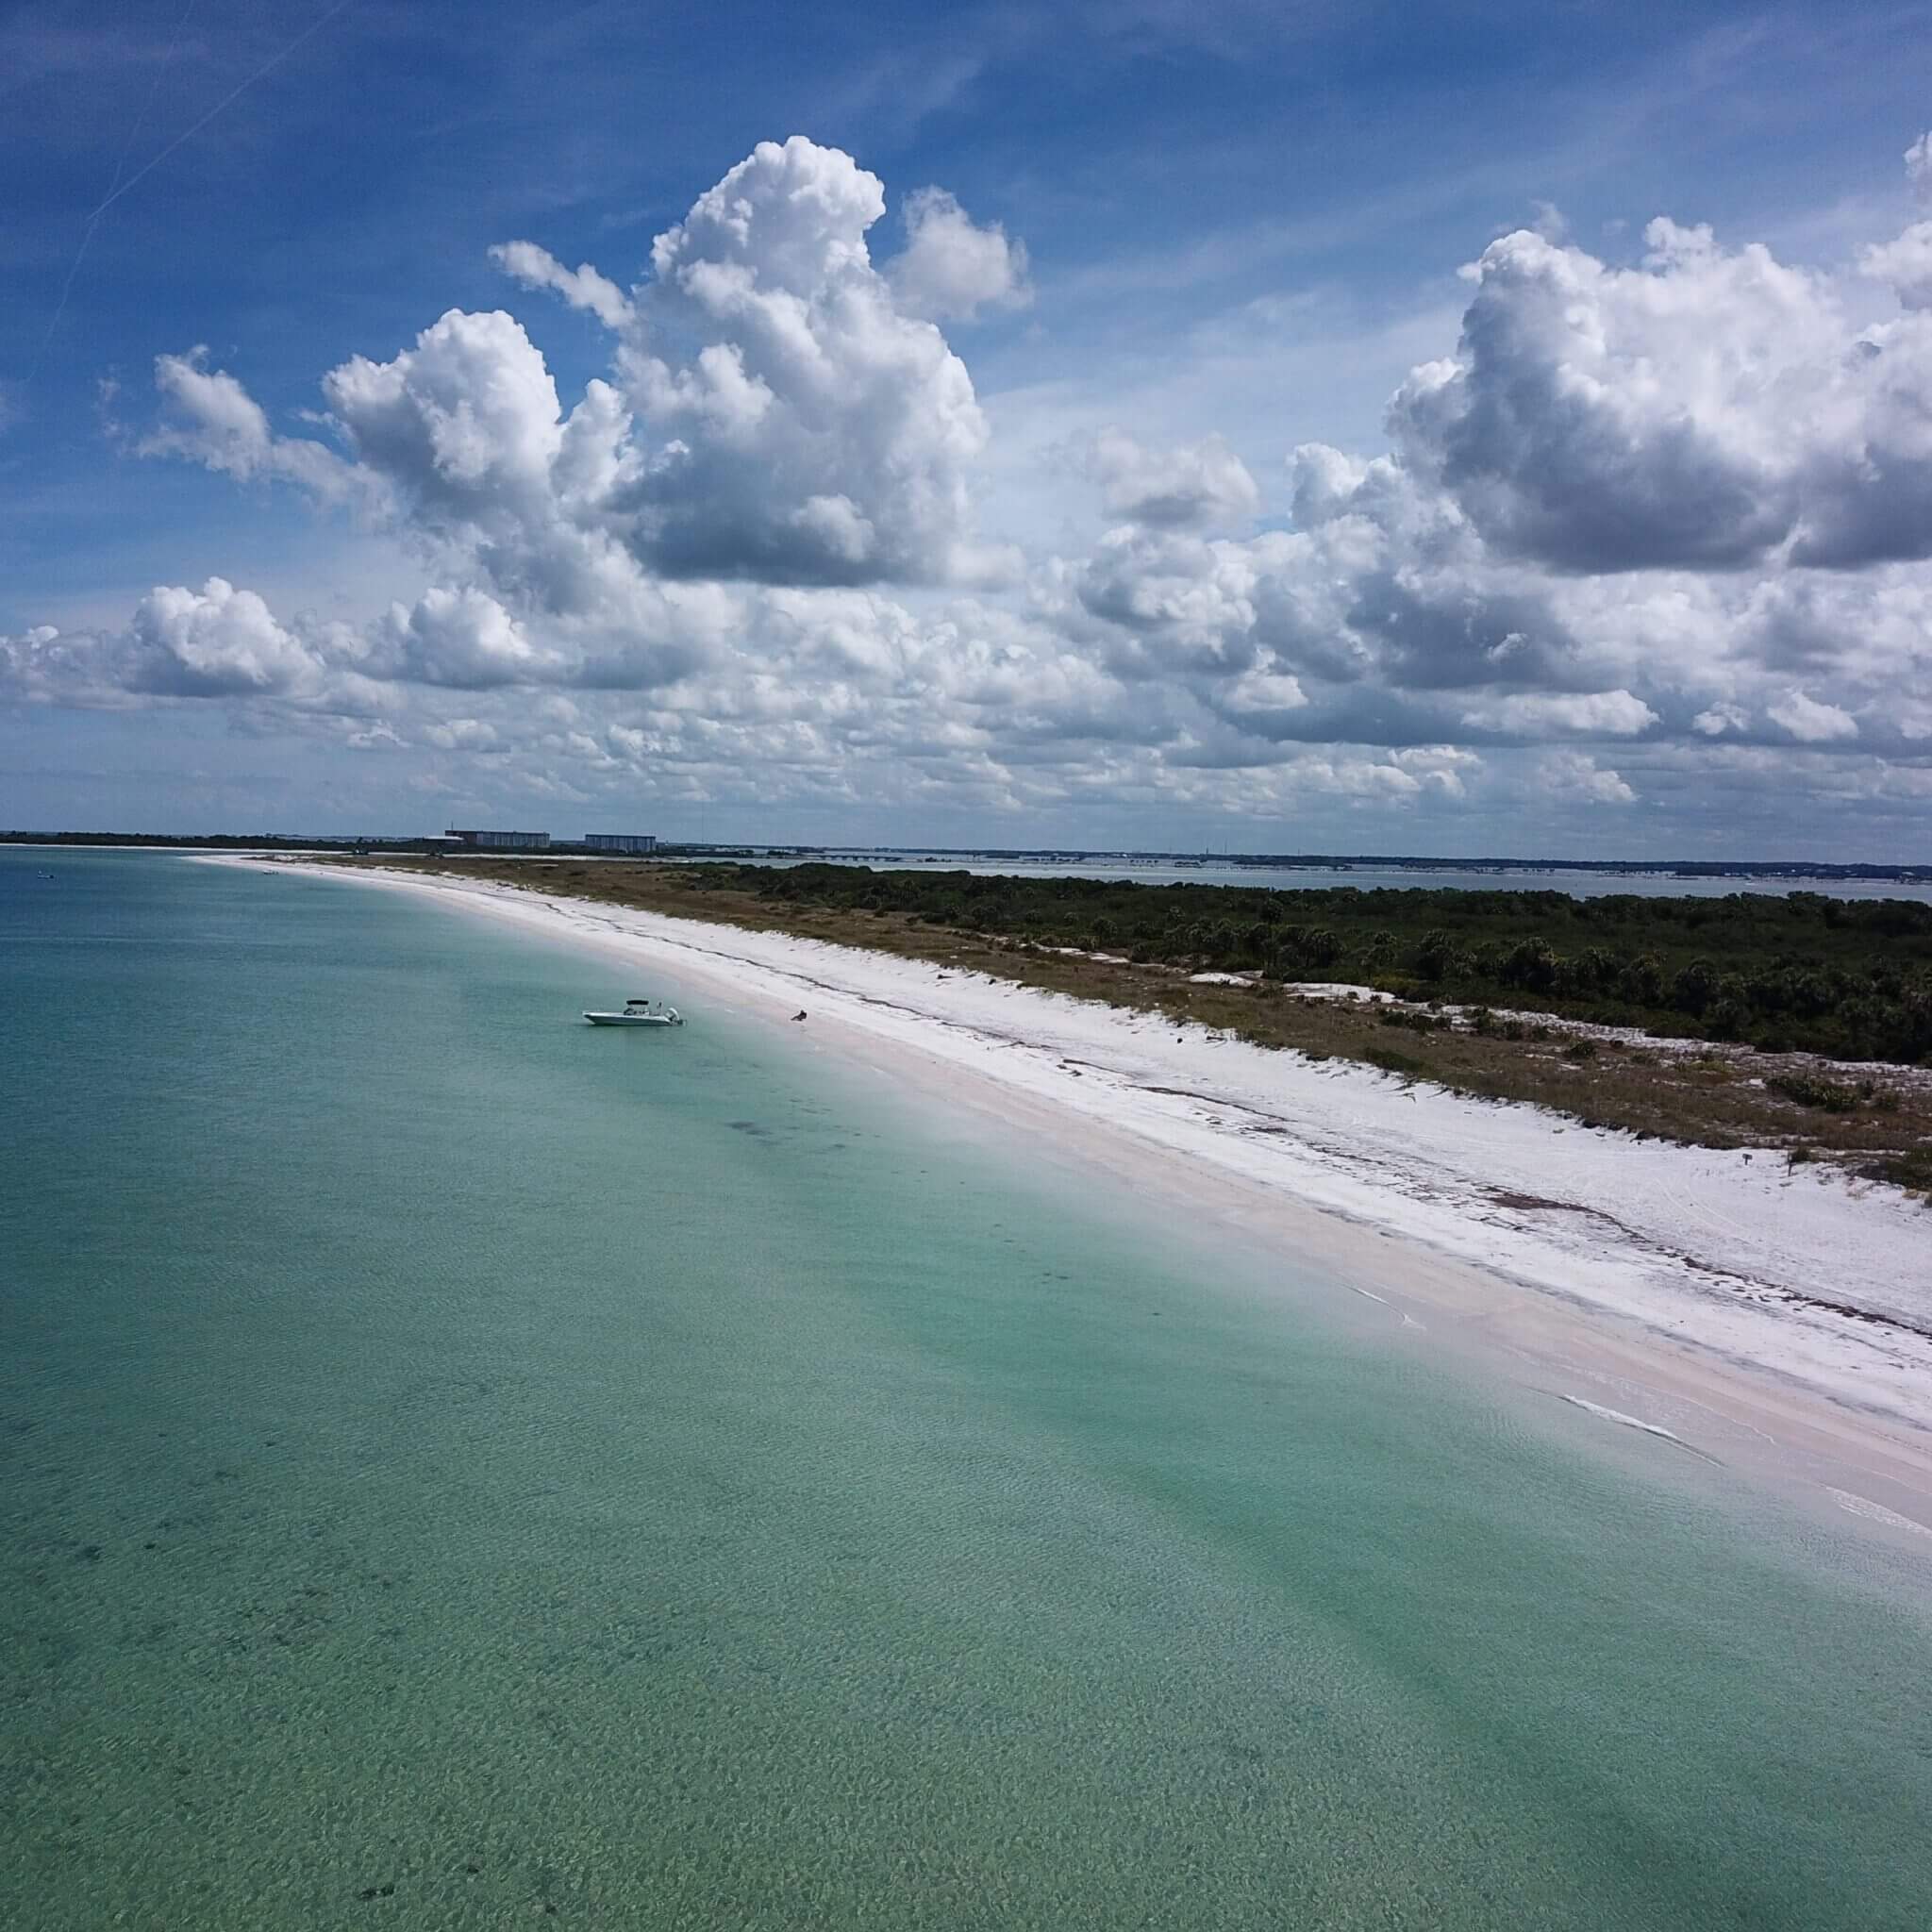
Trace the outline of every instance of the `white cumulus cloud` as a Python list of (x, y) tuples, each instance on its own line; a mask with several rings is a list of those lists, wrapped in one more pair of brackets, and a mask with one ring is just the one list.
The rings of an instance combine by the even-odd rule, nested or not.
[(394, 677), (467, 690), (543, 683), (560, 671), (561, 658), (534, 645), (523, 628), (494, 598), (474, 587), (438, 587), (427, 590), (412, 607), (393, 605), (378, 633), (378, 667)]
[[(515, 285), (556, 293), (612, 331), (605, 374), (562, 395), (532, 312), (447, 310), (390, 354), (351, 357), (320, 375), (326, 413), (290, 433), (201, 348), (157, 360), (158, 419), (135, 448), (358, 509), (422, 563), (421, 590), (353, 618), (282, 611), (225, 577), (155, 590), (118, 629), (35, 629), (0, 641), (0, 691), (41, 704), (220, 703), (371, 748), (407, 742), (559, 799), (625, 783), (663, 796), (927, 802), (1011, 814), (1101, 799), (1268, 814), (1323, 796), (1366, 809), (1457, 811), (1502, 799), (1562, 813), (1703, 797), (1911, 809), (1931, 743), (1932, 310), (1918, 298), (1932, 224), (1920, 223), (1845, 270), (1816, 270), (1661, 219), (1640, 263), (1616, 267), (1544, 228), (1497, 240), (1475, 265), (1459, 339), (1443, 327), (1391, 402), (1387, 450), (1300, 443), (1282, 466), (1122, 408), (1100, 432), (1038, 434), (1042, 492), (1077, 470), (1112, 527), (1019, 556), (997, 542), (999, 468), (971, 376), (938, 324), (1025, 298), (1024, 252), (935, 190), (909, 197), (906, 252), (874, 263), (885, 187), (847, 154), (797, 138), (757, 147), (657, 240), (634, 284), (516, 241), (492, 252)], [(1901, 297), (1875, 324), (1874, 275)], [(1620, 772), (1588, 755), (1615, 741)]]
[(1213, 434), (1192, 444), (1164, 449), (1148, 449), (1123, 429), (1111, 425), (1095, 435), (1087, 453), (1087, 467), (1102, 488), (1104, 508), (1109, 516), (1155, 525), (1176, 527), (1251, 517), (1259, 503), (1259, 492), (1249, 471), (1222, 437)]
[(1637, 792), (1615, 770), (1600, 767), (1590, 756), (1573, 752), (1553, 753), (1541, 759), (1536, 777), (1542, 791), (1557, 799), (1580, 801), (1591, 805), (1627, 805), (1636, 802)]
[(1707, 737), (1714, 738), (1744, 730), (1750, 723), (1746, 714), (1738, 705), (1720, 701), (1700, 712), (1692, 719), (1692, 729)]
[(1921, 200), (1932, 201), (1932, 131), (1921, 134), (1907, 149), (1904, 158), (1908, 182)]
[(1027, 281), (1027, 258), (1024, 244), (1008, 239), (1001, 224), (976, 225), (951, 193), (930, 187), (914, 192), (904, 204), (908, 247), (888, 264), (887, 275), (904, 312), (931, 321), (970, 320), (984, 307), (1013, 308), (1026, 306), (1034, 298)]
[(1639, 735), (1659, 722), (1656, 710), (1626, 690), (1580, 694), (1514, 693), (1464, 712), (1464, 723), (1474, 728), (1503, 731), (1532, 738), (1557, 733), (1591, 737), (1629, 737)]
[(182, 456), (242, 480), (273, 475), (307, 488), (322, 498), (337, 498), (351, 493), (357, 482), (349, 467), (323, 444), (306, 439), (276, 436), (265, 413), (233, 375), (208, 368), (208, 350), (200, 344), (180, 356), (163, 354), (156, 359), (156, 386), (163, 406), (162, 419), (140, 445), (142, 454)]
[(1449, 496), (1496, 548), (1561, 571), (1741, 568), (1789, 545), (1794, 561), (1834, 568), (1932, 552), (1932, 316), (1855, 332), (1827, 276), (1781, 264), (1761, 244), (1725, 250), (1708, 230), (1658, 219), (1646, 230), (1652, 252), (1639, 268), (1612, 269), (1585, 252), (1522, 230), (1491, 244), (1475, 266), (1476, 289), (1456, 358), (1417, 369), (1391, 403), (1391, 427), (1403, 460)]
[(508, 742), (496, 727), (488, 722), (466, 716), (441, 721), (426, 726), (422, 734), (425, 741), (440, 749), (465, 752), (476, 755), (496, 755), (509, 750)]
[(974, 542), (968, 476), (989, 434), (965, 367), (932, 323), (905, 314), (871, 259), (865, 237), (885, 207), (881, 182), (841, 152), (795, 136), (782, 145), (765, 142), (697, 201), (683, 223), (657, 238), (640, 308), (654, 340), (695, 341), (698, 349), (677, 363), (647, 350), (625, 357), (625, 392), (662, 441), (623, 503), (632, 545), (657, 568), (679, 575), (740, 576), (776, 582), (928, 581), (973, 575), (995, 566)]
[(1891, 287), (1903, 308), (1915, 311), (1932, 308), (1932, 221), (1915, 223), (1886, 243), (1868, 245), (1859, 257), (1864, 274)]
[(514, 241), (490, 248), (491, 258), (524, 288), (555, 291), (570, 306), (591, 313), (609, 329), (621, 332), (632, 319), (631, 306), (623, 290), (587, 262), (571, 271), (541, 247), (526, 241)]
[(1802, 743), (1821, 743), (1852, 739), (1858, 735), (1857, 720), (1835, 704), (1815, 700), (1803, 691), (1792, 688), (1767, 707), (1769, 718)]
[(294, 693), (318, 679), (322, 668), (316, 656), (276, 621), (260, 596), (216, 576), (208, 578), (199, 592), (184, 587), (158, 587), (137, 605), (132, 623), (132, 681), (137, 688), (163, 695), (225, 696)]

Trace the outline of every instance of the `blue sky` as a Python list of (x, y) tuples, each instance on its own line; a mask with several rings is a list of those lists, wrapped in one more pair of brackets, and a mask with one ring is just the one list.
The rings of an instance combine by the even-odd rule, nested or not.
[[(448, 817), (747, 837), (1924, 858), (1932, 818), (1932, 461), (1925, 182), (1904, 158), (1926, 129), (1927, 8), (1231, 5), (912, 8), (260, 6), (25, 6), (0, 16), (0, 176), (7, 184), (0, 354), (0, 823), (191, 829), (423, 827)], [(516, 393), (461, 493), (425, 425), (471, 407)], [(491, 257), (516, 241), (606, 277), (603, 318)], [(620, 417), (577, 425), (609, 473), (593, 490), (550, 446), (591, 383)], [(749, 242), (691, 214), (729, 176), (758, 208)], [(704, 277), (728, 259), (767, 306), (727, 313)], [(418, 340), (448, 313), (513, 315), (512, 331)], [(795, 303), (824, 367), (802, 375), (778, 337)], [(721, 356), (759, 396), (756, 423), (716, 384)], [(682, 267), (652, 267), (653, 238), (676, 230)]]

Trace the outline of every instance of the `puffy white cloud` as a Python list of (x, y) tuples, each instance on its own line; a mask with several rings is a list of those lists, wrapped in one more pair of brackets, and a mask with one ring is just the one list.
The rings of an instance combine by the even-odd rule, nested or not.
[(1932, 131), (1921, 135), (1907, 148), (1904, 158), (1908, 181), (1919, 199), (1932, 202)]
[[(1740, 568), (1789, 545), (1794, 562), (1833, 568), (1932, 554), (1932, 317), (1855, 332), (1828, 277), (1778, 263), (1762, 245), (1725, 251), (1708, 230), (1657, 220), (1646, 230), (1652, 252), (1639, 268), (1618, 269), (1524, 230), (1494, 242), (1480, 259), (1457, 356), (1416, 370), (1391, 405), (1391, 430), (1403, 461), (1447, 494), (1494, 547), (1561, 571)], [(1911, 232), (1866, 259), (1915, 301), (1924, 242)]]
[(1220, 689), (1215, 695), (1224, 714), (1250, 720), (1305, 708), (1309, 702), (1300, 680), (1292, 675), (1274, 669), (1247, 671)]
[(623, 290), (587, 262), (571, 271), (541, 247), (526, 241), (514, 241), (490, 248), (491, 258), (521, 285), (529, 289), (553, 291), (570, 306), (591, 313), (609, 329), (621, 332), (632, 319), (632, 308)]
[(1698, 713), (1692, 720), (1692, 728), (1703, 736), (1713, 738), (1746, 729), (1749, 722), (1746, 713), (1737, 705), (1727, 702), (1719, 702)]
[(1841, 343), (1829, 296), (1811, 276), (1781, 267), (1760, 247), (1725, 255), (1707, 231), (1658, 220), (1646, 231), (1653, 252), (1641, 268), (1621, 271), (1526, 230), (1503, 237), (1483, 253), (1457, 357), (1415, 370), (1391, 405), (1391, 430), (1404, 461), (1445, 491), (1493, 545), (1567, 570), (1740, 566), (1784, 540), (1797, 517), (1796, 458), (1785, 389)]
[[(441, 544), (465, 547), (493, 588), (565, 612), (636, 595), (645, 577), (835, 584), (990, 579), (1011, 572), (1012, 558), (976, 540), (969, 478), (988, 436), (969, 375), (936, 325), (907, 313), (869, 257), (866, 234), (884, 210), (882, 185), (844, 154), (799, 138), (760, 145), (653, 244), (650, 275), (630, 298), (589, 263), (569, 271), (533, 242), (504, 243), (495, 256), (525, 285), (554, 289), (621, 331), (612, 381), (593, 381), (566, 417), (544, 357), (510, 314), (450, 310), (387, 362), (358, 356), (327, 374), (323, 391), (354, 468), (314, 440), (277, 437), (241, 384), (191, 357), (163, 358), (159, 375), (175, 419), (145, 445), (243, 475), (276, 473), (321, 487), (341, 473), (388, 493), (409, 529)], [(959, 239), (947, 208), (925, 202), (917, 235)]]
[(552, 465), (563, 445), (563, 427), (557, 391), (543, 358), (518, 322), (505, 312), (470, 313), (452, 309), (420, 334), (414, 347), (381, 364), (358, 356), (328, 373), (324, 391), (358, 459), (400, 490), (420, 519), (442, 535), (473, 528), (493, 538), (525, 521), (545, 522), (552, 502)]
[(1818, 743), (1853, 739), (1858, 735), (1858, 722), (1839, 706), (1815, 700), (1801, 690), (1793, 688), (1767, 707), (1769, 718), (1801, 742)]
[(123, 665), (108, 661), (99, 634), (90, 631), (64, 632), (53, 625), (40, 625), (15, 635), (0, 634), (0, 695), (16, 702), (40, 705), (84, 705), (106, 708), (131, 703)]
[[(1291, 458), (1293, 475), (1292, 514), (1296, 525), (1310, 530), (1357, 508), (1370, 476), (1371, 463), (1325, 444), (1309, 443), (1297, 446)], [(1384, 460), (1382, 467), (1385, 473), (1392, 468)]]
[(982, 307), (1016, 308), (1031, 302), (1024, 244), (1008, 240), (1001, 224), (975, 225), (954, 196), (941, 189), (929, 187), (911, 193), (904, 204), (908, 243), (904, 252), (889, 263), (886, 272), (902, 311), (930, 321), (971, 320)]
[(1443, 762), (1426, 754), (1421, 760), (1408, 753), (1396, 753), (1386, 758), (1303, 755), (1281, 766), (1279, 776), (1288, 794), (1305, 793), (1405, 806), (1432, 795), (1439, 799), (1459, 798), (1464, 794), (1463, 773), (1454, 762)]
[(1222, 437), (1214, 434), (1192, 444), (1159, 451), (1146, 448), (1120, 427), (1110, 426), (1094, 436), (1087, 453), (1087, 467), (1102, 487), (1104, 507), (1109, 516), (1158, 526), (1179, 527), (1241, 519), (1254, 514), (1260, 494), (1249, 471)]
[[(492, 251), (511, 278), (597, 315), (614, 333), (609, 372), (569, 401), (521, 320), (451, 309), (389, 358), (354, 357), (323, 377), (329, 415), (315, 435), (284, 436), (239, 381), (198, 350), (157, 363), (162, 419), (142, 448), (359, 506), (421, 554), (425, 590), (358, 623), (283, 613), (225, 581), (154, 591), (124, 628), (0, 639), (0, 692), (34, 700), (108, 705), (215, 700), (371, 748), (408, 742), (560, 799), (623, 782), (665, 798), (746, 789), (777, 799), (934, 801), (1010, 813), (1102, 799), (1270, 813), (1318, 797), (1365, 808), (1459, 810), (1528, 798), (1553, 813), (1695, 798), (1697, 773), (1717, 774), (1733, 800), (1809, 785), (1833, 800), (1911, 800), (1932, 727), (1932, 308), (1914, 308), (1926, 223), (1860, 261), (1900, 291), (1900, 313), (1855, 329), (1852, 282), (1659, 221), (1641, 264), (1615, 268), (1547, 232), (1504, 236), (1478, 262), (1456, 353), (1418, 365), (1391, 403), (1388, 454), (1301, 443), (1281, 472), (1251, 471), (1218, 435), (1177, 443), (1124, 421), (1072, 447), (1116, 527), (1021, 570), (978, 536), (974, 505), (988, 430), (966, 370), (931, 319), (1019, 298), (1024, 258), (937, 193), (911, 198), (907, 252), (880, 272), (868, 244), (886, 204), (882, 184), (845, 155), (797, 139), (758, 147), (658, 240), (635, 289), (520, 241)], [(1567, 744), (1617, 741), (1619, 772)]]
[(207, 368), (208, 350), (200, 344), (181, 356), (162, 355), (156, 359), (156, 386), (163, 406), (163, 419), (138, 445), (143, 455), (179, 455), (242, 480), (274, 475), (307, 488), (322, 498), (336, 499), (354, 493), (358, 483), (348, 466), (325, 446), (308, 439), (276, 436), (265, 413), (233, 375)]
[(1433, 789), (1446, 798), (1461, 799), (1466, 793), (1466, 780), (1475, 777), (1485, 769), (1482, 758), (1469, 749), (1449, 745), (1423, 745), (1391, 752), (1391, 760), (1402, 769), (1416, 775), (1425, 789)]
[(1909, 310), (1932, 309), (1932, 222), (1920, 222), (1910, 225), (1889, 242), (1866, 246), (1859, 258), (1862, 269), (1867, 275), (1890, 285), (1903, 307)]
[(1590, 679), (1589, 668), (1577, 665), (1574, 641), (1550, 596), (1542, 589), (1474, 569), (1423, 569), (1405, 563), (1361, 576), (1348, 618), (1349, 628), (1377, 654), (1383, 675), (1391, 682), (1423, 691), (1487, 686), (1565, 684)]
[(158, 587), (137, 605), (131, 629), (130, 682), (133, 689), (177, 696), (294, 695), (319, 679), (322, 667), (316, 656), (275, 619), (264, 601), (253, 591), (239, 590), (221, 577), (210, 577), (198, 593), (184, 587)]
[(451, 310), (386, 364), (357, 358), (329, 373), (324, 386), (333, 411), (363, 471), (379, 480), (408, 530), (429, 542), (440, 565), (472, 574), (473, 613), (490, 608), (544, 626), (553, 641), (541, 652), (500, 629), (481, 652), (465, 647), (433, 612), (390, 630), (392, 648), (435, 682), (508, 682), (539, 673), (633, 685), (677, 675), (703, 646), (708, 591), (682, 592), (655, 580), (630, 543), (625, 504), (644, 466), (625, 399), (611, 384), (594, 379), (566, 418), (544, 358), (513, 317)]
[(1501, 731), (1532, 739), (1557, 733), (1589, 737), (1630, 737), (1641, 734), (1659, 722), (1657, 711), (1626, 690), (1579, 694), (1514, 693), (1464, 712), (1463, 722), (1474, 729)]
[(378, 634), (376, 668), (404, 680), (471, 690), (541, 683), (558, 675), (563, 667), (560, 657), (534, 646), (521, 625), (489, 594), (473, 587), (437, 587), (425, 591), (413, 607), (392, 606)]
[(1919, 560), (1932, 555), (1932, 311), (1919, 311), (1864, 334), (1833, 393), (1820, 411), (1821, 428), (1807, 458), (1804, 511), (1790, 556), (1795, 565), (1847, 569), (1892, 559)]
[(1604, 805), (1627, 805), (1636, 802), (1637, 792), (1615, 770), (1599, 767), (1591, 757), (1574, 752), (1551, 753), (1541, 760), (1535, 773), (1538, 789), (1556, 799)]
[(126, 625), (118, 629), (36, 627), (19, 638), (0, 638), (0, 697), (111, 708), (144, 701), (225, 701), (253, 713), (273, 710), (319, 718), (365, 719), (381, 707), (387, 690), (361, 668), (367, 642), (357, 627), (303, 617), (279, 620), (259, 594), (213, 575), (197, 591), (185, 586), (158, 586), (139, 600)]
[(1242, 545), (1127, 526), (1108, 533), (1079, 573), (1076, 596), (1085, 612), (1116, 629), (1104, 644), (1116, 667), (1136, 676), (1174, 668), (1241, 673), (1256, 667), (1257, 653), (1255, 558)]
[(643, 468), (629, 497), (632, 542), (654, 566), (673, 574), (833, 584), (972, 577), (995, 566), (973, 540), (968, 472), (986, 445), (987, 426), (965, 367), (932, 324), (906, 313), (871, 260), (865, 235), (884, 210), (882, 184), (842, 153), (795, 136), (781, 145), (763, 142), (652, 245), (652, 279), (640, 292), (640, 313), (654, 341), (688, 341), (699, 346), (678, 365), (646, 348), (626, 354), (628, 395), (666, 441)]
[(232, 375), (207, 369), (208, 348), (199, 344), (182, 356), (161, 355), (156, 361), (156, 386), (165, 402), (173, 405), (176, 419), (162, 425), (146, 444), (149, 452), (191, 454), (210, 467), (242, 478), (255, 475), (268, 464), (273, 440), (267, 417)]
[(460, 717), (439, 722), (425, 727), (422, 735), (428, 742), (443, 750), (461, 751), (478, 755), (496, 755), (507, 751), (509, 745), (491, 723), (469, 717)]

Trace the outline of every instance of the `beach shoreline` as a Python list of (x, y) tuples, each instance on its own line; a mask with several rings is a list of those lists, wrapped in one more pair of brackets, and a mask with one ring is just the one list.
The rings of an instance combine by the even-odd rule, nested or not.
[(1924, 1208), (1902, 1194), (1743, 1153), (1640, 1141), (1520, 1105), (1486, 1103), (1346, 1065), (1251, 1046), (1213, 1031), (909, 959), (460, 878), (212, 853), (192, 858), (403, 891), (625, 967), (656, 971), (763, 1025), (792, 1029), (792, 1042), (874, 1071), (900, 1087), (1113, 1177), (1165, 1211), (1322, 1270), (1391, 1329), (1391, 1342), (1480, 1352), (1590, 1420), (1744, 1469), (1923, 1557), (1932, 1546), (1932, 1292)]

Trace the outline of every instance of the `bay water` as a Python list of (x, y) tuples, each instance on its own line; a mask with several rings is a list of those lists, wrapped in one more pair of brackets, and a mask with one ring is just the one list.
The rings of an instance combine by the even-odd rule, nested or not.
[(829, 851), (803, 857), (789, 854), (729, 859), (780, 868), (825, 862), (888, 871), (930, 872), (962, 871), (976, 875), (1074, 878), (1150, 885), (1191, 884), (1282, 891), (1463, 891), (1495, 892), (1558, 892), (1579, 898), (1607, 896), (1718, 898), (1742, 892), (1783, 895), (1797, 891), (1843, 900), (1932, 900), (1932, 879), (1751, 874), (1676, 874), (1666, 872), (1458, 865), (1453, 861), (1276, 865), (1216, 857), (1182, 859), (1150, 855), (1030, 857), (986, 853), (923, 854), (916, 852)]
[(1842, 1539), (1687, 1478), (1649, 1439), (1601, 1457), (1328, 1312), (1346, 1300), (1289, 1255), (1257, 1262), (1018, 1143), (1004, 1147), (833, 1059), (709, 1009), (668, 1034), (587, 1028), (580, 1008), (677, 991), (391, 893), (144, 855), (5, 852), (0, 864), (0, 1922), (8, 1927), (724, 1926), (1924, 1927), (1932, 1918), (1932, 1648), (1924, 1601)]

